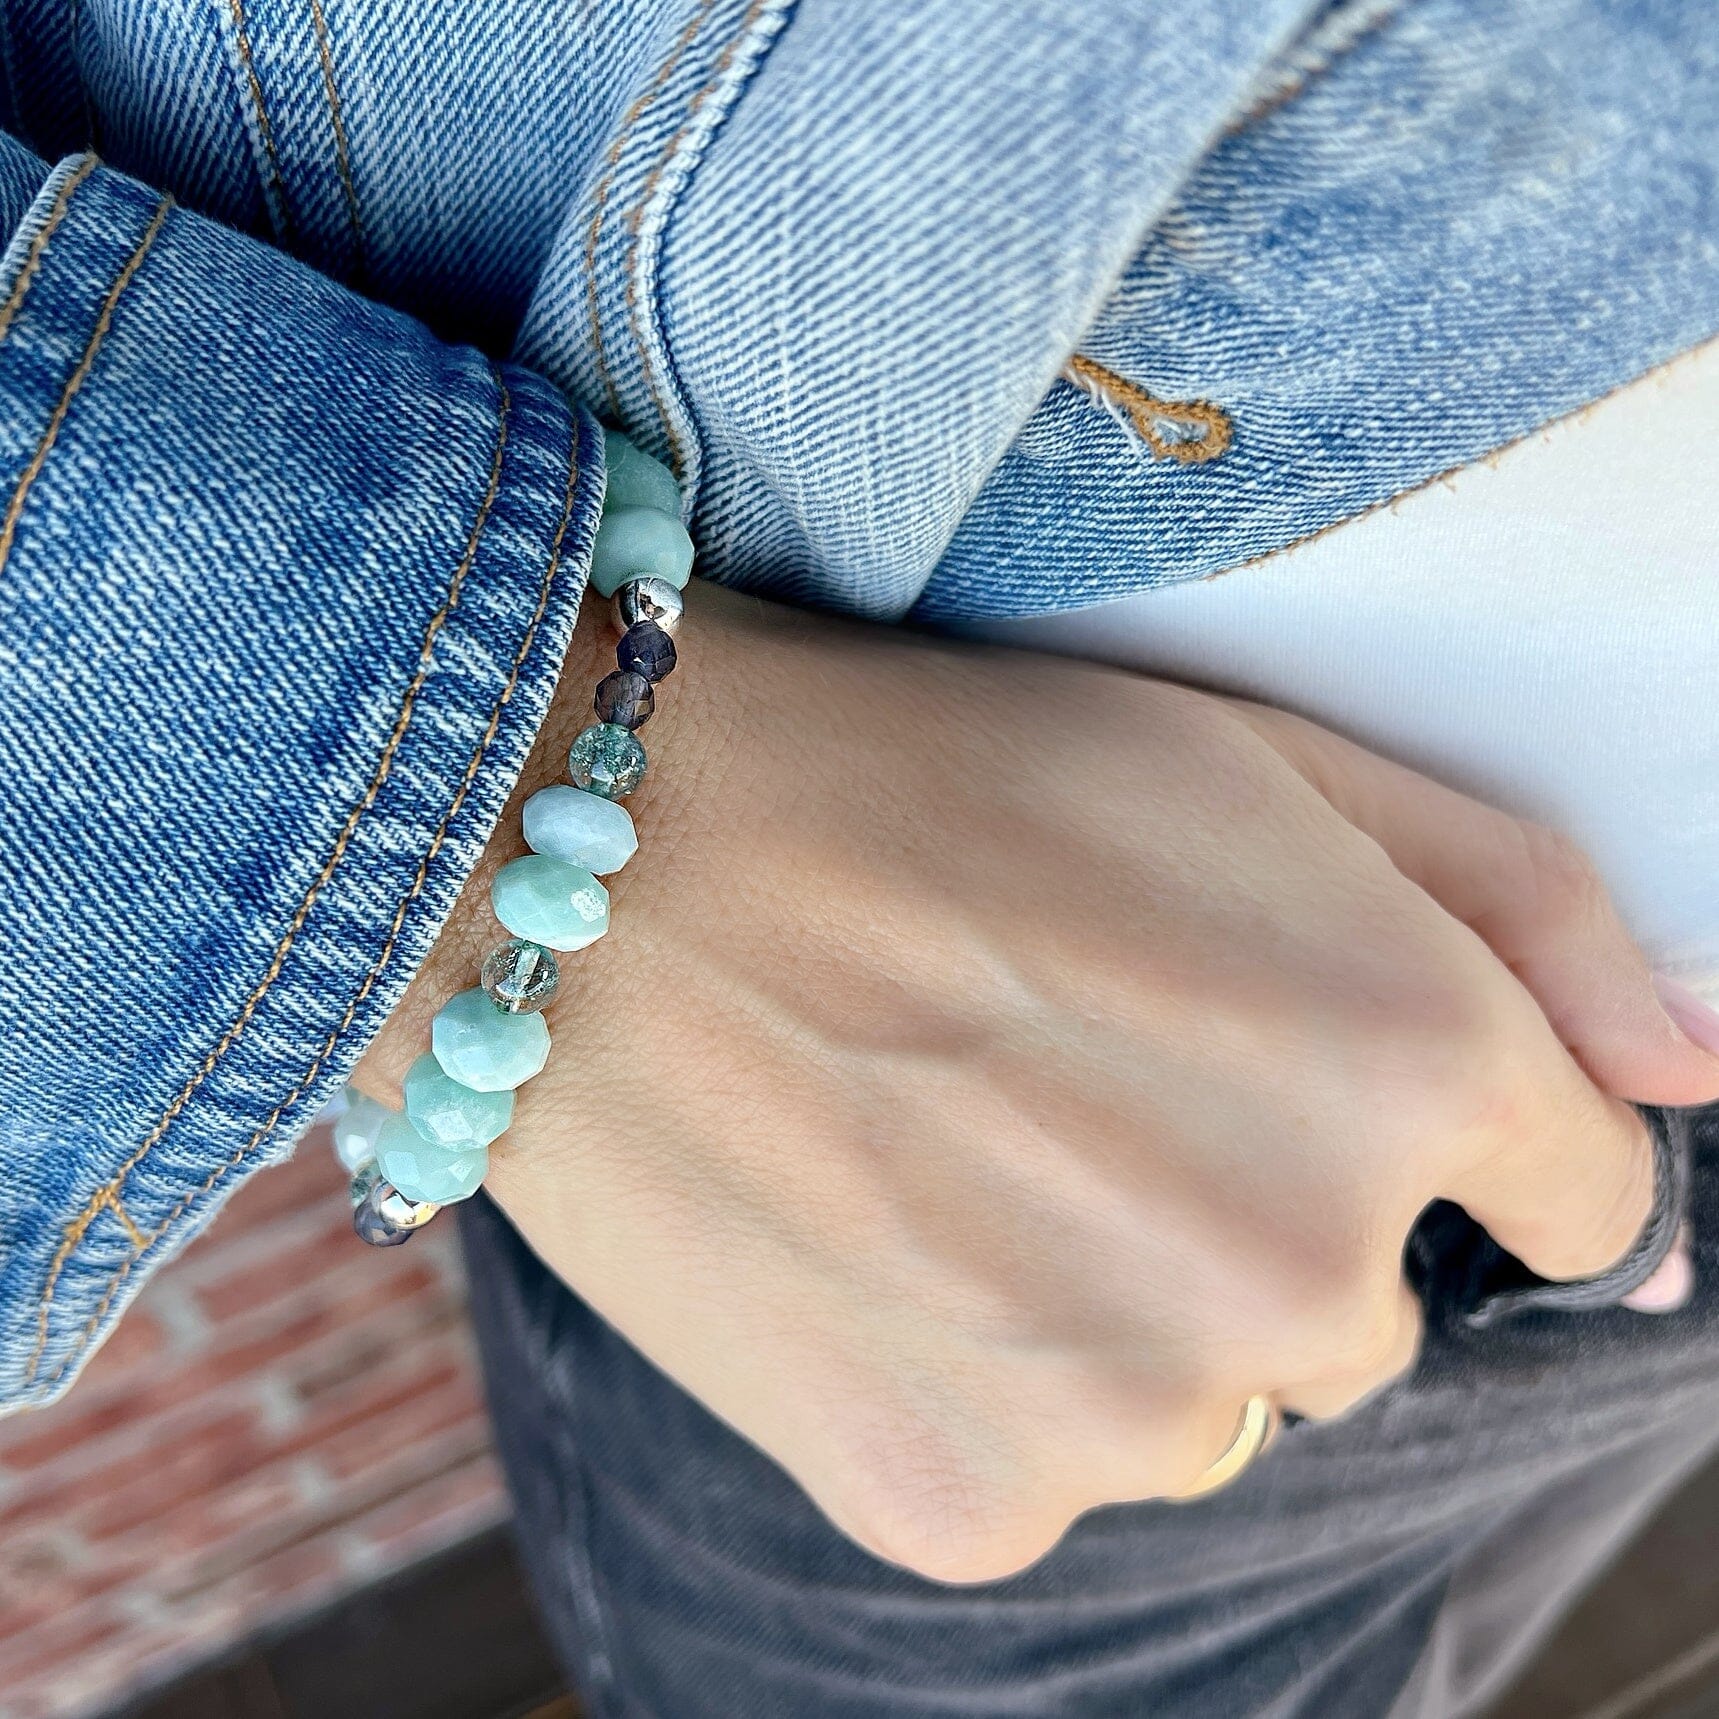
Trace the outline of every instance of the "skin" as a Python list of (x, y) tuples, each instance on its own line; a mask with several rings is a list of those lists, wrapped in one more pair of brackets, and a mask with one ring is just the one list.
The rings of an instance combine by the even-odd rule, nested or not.
[[(1652, 1176), (1645, 1128), (1620, 1099), (1685, 1104), (1719, 1097), (1719, 1062), (1674, 1025), (1587, 862), (1567, 844), (1283, 714), (1101, 667), (932, 640), (788, 610), (700, 586), (646, 740), (653, 770), (632, 801), (642, 849), (612, 886), (614, 934), (564, 962), (549, 1068), (523, 1090), (487, 1185), (547, 1264), (679, 1383), (782, 1463), (839, 1527), (875, 1554), (942, 1581), (995, 1579), (1037, 1560), (1087, 1508), (1185, 1491), (1233, 1438), (1241, 1405), (1256, 1392), (1303, 1413), (1336, 1416), (1413, 1364), (1421, 1319), (1400, 1271), (1406, 1234), (1431, 1199), (1454, 1198), (1543, 1276), (1586, 1276), (1624, 1254), (1650, 1210)], [(518, 803), (559, 775), (613, 641), (596, 607), (581, 626), (562, 696), (483, 864), (356, 1084), (392, 1102), (442, 1000), (468, 985), (497, 932), (487, 902), (494, 867), (520, 852)]]

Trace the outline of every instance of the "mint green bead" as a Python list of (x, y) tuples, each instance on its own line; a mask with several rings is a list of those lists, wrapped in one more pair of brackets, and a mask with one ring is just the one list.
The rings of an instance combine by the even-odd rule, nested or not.
[(396, 1116), (384, 1125), (378, 1140), (377, 1166), (383, 1178), (408, 1200), (443, 1205), (466, 1199), (480, 1187), (488, 1168), (487, 1146), (453, 1149), (432, 1143), (419, 1134), (405, 1116)]
[(535, 851), (581, 866), (600, 876), (618, 872), (637, 851), (637, 836), (631, 816), (624, 807), (587, 789), (558, 784), (541, 789), (526, 801), (521, 818), (526, 844)]
[(550, 1043), (546, 1022), (536, 1013), (508, 1013), (497, 1007), (480, 987), (456, 993), (441, 1009), (432, 1023), (432, 1047), (436, 1061), (450, 1078), (481, 1093), (514, 1089), (541, 1071), (548, 1058)]
[(658, 578), (679, 589), (689, 581), (694, 552), (691, 540), (679, 519), (651, 508), (634, 507), (604, 512), (595, 535), (590, 574), (591, 583), (602, 596), (612, 596), (621, 585), (647, 578)]
[(487, 1145), (505, 1132), (512, 1120), (514, 1097), (511, 1091), (477, 1091), (449, 1078), (432, 1055), (424, 1055), (413, 1064), (403, 1082), (405, 1114), (419, 1134), (436, 1146), (463, 1151)]
[(533, 853), (507, 863), (496, 875), (491, 888), (492, 908), (498, 920), (514, 935), (564, 953), (585, 948), (606, 933), (609, 920), (609, 893), (587, 868), (548, 855)]
[(604, 510), (610, 512), (628, 508), (647, 508), (678, 517), (681, 504), (680, 487), (669, 469), (639, 449), (625, 437), (612, 430), (604, 429), (606, 477)]

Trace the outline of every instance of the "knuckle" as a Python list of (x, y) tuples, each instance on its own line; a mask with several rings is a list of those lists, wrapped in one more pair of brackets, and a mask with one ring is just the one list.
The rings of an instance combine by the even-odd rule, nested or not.
[(832, 1515), (863, 1548), (928, 1580), (950, 1584), (996, 1580), (1024, 1569), (1054, 1547), (1074, 1513), (1059, 1507), (1054, 1478), (1018, 1451), (998, 1448), (1009, 1443), (1005, 1434), (988, 1443), (954, 1436), (941, 1427), (925, 1426), (916, 1431), (898, 1428), (894, 1440), (864, 1439), (847, 1448), (839, 1465), (839, 1497), (833, 1500)]
[(1621, 1261), (1642, 1232), (1653, 1212), (1654, 1182), (1651, 1155), (1645, 1150), (1632, 1156), (1623, 1174), (1575, 1205), (1574, 1212), (1549, 1227), (1535, 1260), (1543, 1275), (1561, 1279), (1601, 1274)]
[(1412, 1127), (1443, 1116), (1495, 1081), (1507, 1030), (1494, 989), (1482, 983), (1470, 963), (1426, 962), (1417, 973), (1404, 974), (1367, 1023), (1375, 1057), (1387, 1076), (1389, 1099), (1401, 1108), (1398, 1120)]
[(913, 1497), (871, 1497), (861, 1502), (854, 1516), (859, 1541), (876, 1555), (931, 1581), (956, 1584), (999, 1580), (1029, 1567), (1053, 1548), (1073, 1516), (1051, 1512), (1018, 1496), (987, 1496), (971, 1487), (925, 1488)]
[(1303, 1234), (1278, 1250), (1271, 1264), (1268, 1304), (1260, 1323), (1273, 1355), (1298, 1366), (1324, 1366), (1337, 1348), (1354, 1347), (1372, 1338), (1373, 1308), (1387, 1296), (1386, 1283), (1394, 1284), (1397, 1266), (1393, 1255), (1387, 1272), (1379, 1250), (1367, 1244), (1364, 1227), (1358, 1222), (1348, 1226), (1333, 1225), (1314, 1234)]
[(1395, 1371), (1401, 1344), (1401, 1312), (1394, 1285), (1388, 1290), (1376, 1287), (1349, 1301), (1334, 1315), (1327, 1337), (1325, 1353), (1328, 1365), (1339, 1375), (1368, 1378)]
[(1565, 833), (1536, 823), (1523, 823), (1520, 827), (1529, 870), (1534, 885), (1537, 916), (1558, 926), (1586, 923), (1604, 911), (1608, 896), (1597, 868), (1585, 850)]

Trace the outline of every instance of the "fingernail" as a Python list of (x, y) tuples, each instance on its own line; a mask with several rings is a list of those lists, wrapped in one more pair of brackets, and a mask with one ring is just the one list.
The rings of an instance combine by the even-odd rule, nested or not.
[(1680, 1241), (1644, 1283), (1622, 1300), (1621, 1305), (1630, 1310), (1646, 1314), (1662, 1314), (1675, 1311), (1687, 1303), (1694, 1289), (1694, 1273), (1692, 1261), (1685, 1245)]
[(1654, 987), (1664, 1009), (1686, 1036), (1699, 1047), (1711, 1054), (1719, 1055), (1719, 1014), (1692, 991), (1676, 981), (1661, 975), (1654, 975)]

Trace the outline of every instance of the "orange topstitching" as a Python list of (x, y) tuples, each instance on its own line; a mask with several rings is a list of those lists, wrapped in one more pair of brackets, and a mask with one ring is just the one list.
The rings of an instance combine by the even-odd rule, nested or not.
[(209, 1192), (256, 1147), (308, 1087), (390, 961), (407, 911), (422, 891), (429, 871), (499, 729), (504, 707), (510, 701), (553, 593), (578, 482), (577, 433), (576, 426), (562, 510), (532, 615), (522, 635), (511, 669), (498, 695), (485, 728), (415, 874), (412, 884), (397, 906), (383, 946), (337, 1024), (323, 1042), (299, 1082), (250, 1137), (196, 1189), (182, 1196), (151, 1234), (146, 1243), (116, 1269), (101, 1300), (71, 1349), (46, 1385), (50, 1391), (82, 1354), (133, 1267), (162, 1236), (192, 1202)]
[(458, 600), (499, 486), (510, 405), (507, 389), (496, 377), (500, 395), (495, 442), (486, 487), (462, 554), (442, 603), (429, 620), (421, 643), (416, 670), (409, 682), (391, 730), (364, 794), (349, 812), (324, 863), (308, 887), (260, 979), (233, 1022), (168, 1105), (137, 1148), (69, 1224), (49, 1269), (39, 1314), (36, 1340), (25, 1378), (33, 1380), (46, 1344), (51, 1310), (60, 1274), (96, 1213), (122, 1189), (128, 1174), (164, 1135), (181, 1110), (243, 1032), (278, 975), (319, 894), (340, 863), (360, 821), (383, 787), (431, 666), (435, 641)]

